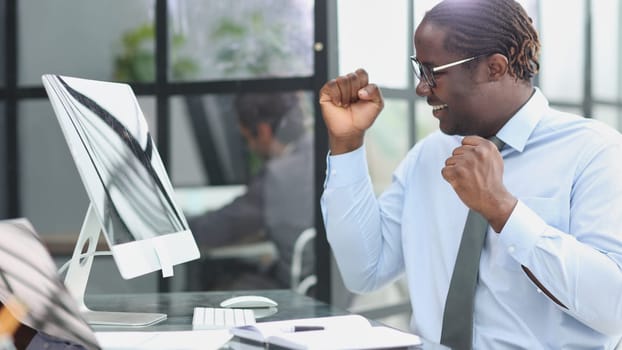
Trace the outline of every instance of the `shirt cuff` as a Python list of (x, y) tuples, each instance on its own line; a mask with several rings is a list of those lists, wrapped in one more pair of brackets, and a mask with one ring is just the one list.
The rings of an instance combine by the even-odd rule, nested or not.
[(517, 204), (500, 233), (499, 240), (507, 249), (508, 254), (520, 263), (526, 265), (531, 254), (539, 239), (546, 230), (548, 226), (544, 220), (532, 210), (519, 200)]
[(324, 185), (325, 188), (334, 188), (348, 186), (358, 182), (367, 177), (368, 173), (368, 168), (365, 147), (364, 145), (355, 150), (347, 153), (331, 156), (329, 152), (327, 156), (326, 179)]

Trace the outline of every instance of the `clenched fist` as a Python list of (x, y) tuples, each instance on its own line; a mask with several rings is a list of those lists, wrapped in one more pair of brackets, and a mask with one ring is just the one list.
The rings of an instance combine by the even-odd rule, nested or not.
[(451, 156), (445, 162), (445, 166), (441, 172), (443, 177), (453, 188), (462, 201), (471, 209), (475, 210), (484, 216), (496, 232), (500, 232), (518, 201), (507, 190), (503, 184), (503, 160), (495, 144), (488, 140), (478, 136), (465, 136), (462, 141), (462, 145), (454, 150)]
[(331, 154), (335, 155), (352, 151), (360, 147), (363, 143), (364, 133), (373, 123), (383, 108), (384, 104), (380, 90), (376, 85), (369, 83), (367, 72), (361, 68), (352, 73), (338, 77), (329, 81), (321, 88), (319, 101), (324, 120), (328, 129)]

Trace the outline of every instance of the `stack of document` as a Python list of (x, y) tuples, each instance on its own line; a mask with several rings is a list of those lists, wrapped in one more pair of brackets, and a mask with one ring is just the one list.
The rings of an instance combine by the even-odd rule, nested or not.
[(400, 331), (393, 328), (382, 326), (372, 326), (367, 319), (359, 315), (347, 315), (317, 318), (297, 319), (283, 321), (263, 322), (252, 325), (231, 328), (230, 333), (246, 341), (250, 341), (262, 344), (270, 344), (290, 349), (313, 350), (367, 349), (377, 349), (404, 348), (421, 344), (420, 338), (416, 335)]

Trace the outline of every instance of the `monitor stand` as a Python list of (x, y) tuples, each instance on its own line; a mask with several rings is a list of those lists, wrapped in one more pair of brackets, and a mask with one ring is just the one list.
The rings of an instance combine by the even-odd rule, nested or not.
[(166, 319), (168, 315), (159, 313), (112, 312), (90, 310), (86, 305), (84, 299), (87, 284), (96, 248), (101, 231), (101, 224), (91, 203), (88, 208), (71, 260), (64, 282), (68, 290), (76, 300), (80, 311), (89, 324), (94, 325), (137, 327), (153, 325)]

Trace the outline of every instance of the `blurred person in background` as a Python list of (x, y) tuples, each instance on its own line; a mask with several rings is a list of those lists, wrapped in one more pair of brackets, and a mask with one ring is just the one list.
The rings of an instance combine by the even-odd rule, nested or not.
[[(224, 260), (209, 260), (206, 288), (224, 290), (290, 288), (290, 271), (294, 244), (300, 233), (313, 226), (314, 207), (313, 176), (313, 135), (307, 121), (311, 119), (306, 114), (298, 94), (290, 92), (250, 93), (237, 95), (234, 100), (240, 130), (251, 152), (261, 159), (261, 166), (251, 178), (245, 193), (223, 207), (189, 219), (189, 225), (198, 243), (213, 248), (255, 240), (261, 235), (275, 244), (278, 256), (268, 267), (258, 266), (256, 262), (246, 262), (242, 259)], [(314, 268), (313, 248), (304, 252), (301, 277), (311, 274)]]

